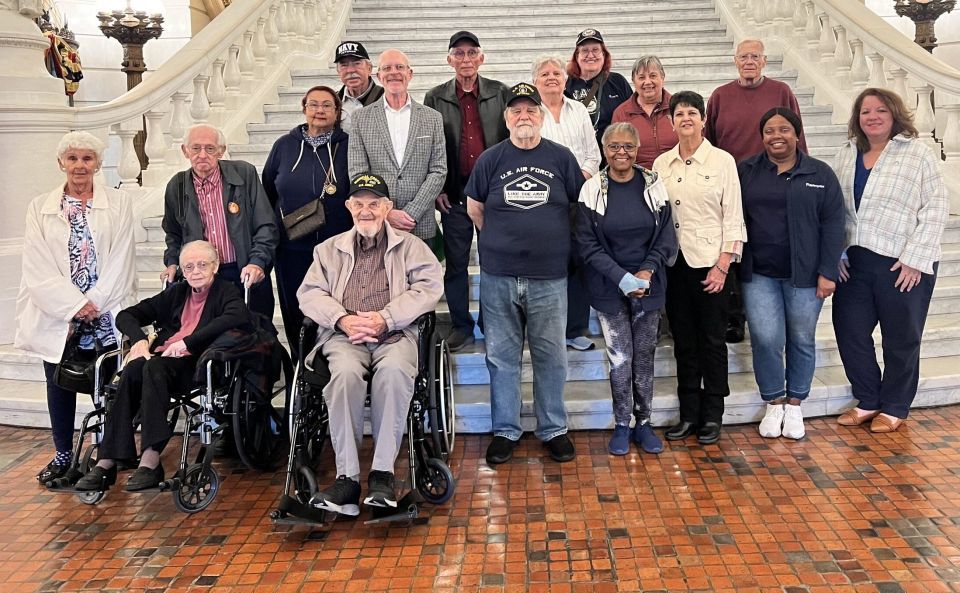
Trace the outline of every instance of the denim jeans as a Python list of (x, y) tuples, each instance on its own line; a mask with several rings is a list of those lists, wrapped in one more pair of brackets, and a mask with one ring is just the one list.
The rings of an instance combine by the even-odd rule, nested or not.
[[(815, 337), (817, 321), (824, 301), (816, 297), (816, 288), (795, 288), (789, 279), (773, 278), (753, 273), (751, 282), (743, 282), (743, 295), (750, 336), (755, 376), (763, 401), (773, 401), (785, 395), (802, 400), (809, 395), (816, 362), (816, 344)], [(786, 354), (786, 365), (784, 365), (784, 350)]]
[(534, 410), (537, 421), (536, 436), (544, 442), (567, 432), (563, 393), (567, 369), (565, 334), (567, 307), (566, 278), (543, 280), (489, 274), (481, 271), (480, 293), (486, 343), (486, 361), (490, 377), (492, 427), (494, 435), (518, 441), (523, 431), (520, 423), (521, 401), (521, 376), (524, 334), (528, 340), (533, 370), (533, 388)]

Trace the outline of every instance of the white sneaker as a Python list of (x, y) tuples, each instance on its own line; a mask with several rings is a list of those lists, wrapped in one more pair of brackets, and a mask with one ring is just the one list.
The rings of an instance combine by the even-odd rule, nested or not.
[(769, 438), (777, 438), (781, 436), (782, 428), (784, 422), (785, 408), (785, 404), (767, 404), (765, 415), (759, 426), (759, 432), (762, 437)]
[(792, 405), (786, 404), (783, 420), (782, 436), (792, 439), (802, 439), (805, 435), (805, 430), (801, 405)]

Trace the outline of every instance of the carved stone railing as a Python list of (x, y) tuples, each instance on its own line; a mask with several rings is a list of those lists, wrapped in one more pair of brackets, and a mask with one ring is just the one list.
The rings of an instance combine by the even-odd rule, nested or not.
[(782, 53), (785, 65), (799, 71), (801, 80), (815, 88), (817, 102), (834, 105), (834, 123), (846, 122), (857, 94), (867, 87), (885, 87), (898, 93), (914, 111), (915, 121), (922, 140), (930, 145), (943, 156), (952, 212), (960, 215), (960, 71), (944, 63), (917, 45), (861, 3), (848, 0), (716, 0), (718, 12), (736, 38), (757, 37), (764, 40), (770, 52)]

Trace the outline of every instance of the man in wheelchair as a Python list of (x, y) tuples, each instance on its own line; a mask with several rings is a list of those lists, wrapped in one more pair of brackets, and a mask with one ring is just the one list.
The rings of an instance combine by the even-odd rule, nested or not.
[[(141, 455), (138, 469), (127, 479), (126, 490), (134, 491), (156, 488), (165, 478), (159, 457), (172, 433), (167, 417), (171, 394), (189, 390), (192, 385), (197, 358), (218, 336), (231, 329), (252, 330), (250, 316), (241, 291), (230, 282), (216, 277), (220, 259), (213, 245), (205, 241), (193, 241), (185, 245), (178, 256), (186, 280), (119, 313), (116, 322), (118, 330), (130, 339), (132, 345), (127, 363), (122, 372), (115, 402), (106, 418), (96, 464), (75, 485), (77, 491), (103, 491), (117, 480), (117, 460), (136, 459), (133, 420), (139, 408), (141, 428)], [(142, 330), (151, 324), (159, 331), (152, 342)]]
[(305, 359), (310, 367), (317, 356), (322, 356), (329, 366), (330, 378), (322, 393), (328, 410), (331, 441), (335, 451), (337, 478), (329, 488), (319, 491), (310, 502), (318, 508), (352, 516), (358, 516), (361, 490), (358, 451), (363, 434), (364, 406), (370, 376), (371, 421), (375, 447), (364, 504), (377, 507), (395, 508), (397, 504), (394, 464), (398, 454), (413, 393), (418, 361), (416, 318), (435, 309), (442, 293), (442, 267), (425, 242), (406, 232), (396, 230), (389, 225), (392, 207), (386, 183), (376, 175), (363, 173), (353, 178), (347, 206), (353, 216), (354, 228), (325, 241), (314, 249), (314, 260), (297, 294), (303, 313), (319, 325), (316, 345)]

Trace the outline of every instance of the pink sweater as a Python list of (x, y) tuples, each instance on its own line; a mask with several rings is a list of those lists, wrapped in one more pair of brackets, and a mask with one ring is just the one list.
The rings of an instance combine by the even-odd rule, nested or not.
[(181, 340), (193, 333), (197, 326), (201, 317), (204, 307), (206, 301), (210, 291), (209, 286), (201, 292), (191, 290), (188, 298), (184, 306), (181, 316), (181, 325), (179, 330), (167, 339), (165, 343), (156, 349), (156, 352), (161, 352), (176, 342)]

